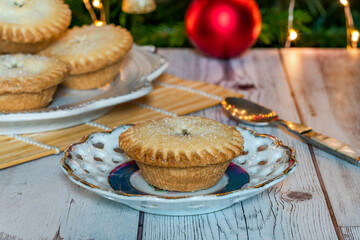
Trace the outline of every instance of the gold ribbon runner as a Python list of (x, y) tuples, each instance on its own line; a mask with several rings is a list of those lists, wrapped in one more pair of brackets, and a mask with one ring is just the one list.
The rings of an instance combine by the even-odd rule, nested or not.
[(63, 129), (40, 133), (17, 135), (7, 135), (0, 136), (0, 169), (12, 166), (63, 151), (68, 145), (78, 142), (86, 135), (93, 132), (99, 132), (110, 129), (123, 124), (136, 123), (147, 120), (157, 119), (169, 116), (175, 116), (188, 114), (194, 112), (219, 104), (222, 98), (232, 96), (243, 96), (230, 91), (222, 87), (202, 82), (193, 81), (189, 81), (167, 74), (162, 74), (154, 83), (154, 90), (146, 96), (128, 103), (118, 105), (111, 111), (107, 114), (93, 121), (73, 127)]

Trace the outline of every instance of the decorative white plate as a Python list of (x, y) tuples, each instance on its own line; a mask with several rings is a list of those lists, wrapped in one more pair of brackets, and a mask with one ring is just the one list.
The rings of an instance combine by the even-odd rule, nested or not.
[(145, 48), (134, 45), (132, 49), (124, 59), (120, 68), (120, 73), (111, 85), (98, 89), (82, 91), (69, 89), (61, 86), (58, 89), (51, 104), (46, 108), (23, 112), (13, 113), (0, 113), (0, 134), (26, 133), (47, 131), (77, 125), (99, 117), (110, 111), (114, 105), (125, 102), (144, 96), (152, 91), (152, 86), (151, 81), (164, 72), (168, 65), (168, 63), (166, 59), (149, 51)]
[(155, 214), (168, 215), (191, 215), (208, 213), (223, 209), (257, 194), (265, 190), (284, 179), (295, 170), (297, 163), (293, 149), (286, 146), (273, 136), (258, 134), (247, 128), (236, 127), (245, 139), (244, 154), (234, 159), (223, 177), (218, 184), (208, 189), (195, 192), (182, 193), (178, 192), (171, 192), (157, 189), (147, 183), (143, 178), (134, 161), (128, 159), (118, 145), (118, 138), (120, 134), (130, 127), (130, 125), (124, 125), (108, 132), (89, 134), (81, 142), (68, 147), (61, 162), (62, 168), (71, 181), (95, 193), (112, 200), (120, 202), (138, 210)]

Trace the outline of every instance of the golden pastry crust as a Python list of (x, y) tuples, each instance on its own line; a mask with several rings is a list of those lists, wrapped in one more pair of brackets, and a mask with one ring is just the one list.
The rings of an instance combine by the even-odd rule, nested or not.
[(166, 167), (160, 167), (152, 165), (145, 164), (141, 162), (137, 161), (137, 163), (146, 181), (159, 188), (164, 189), (170, 191), (194, 191), (202, 189), (206, 189), (216, 184), (220, 180), (227, 168), (231, 160), (215, 164), (210, 164), (205, 166), (193, 167), (182, 168)]
[(131, 34), (125, 29), (111, 24), (98, 27), (94, 25), (87, 25), (80, 27), (75, 27), (71, 29), (54, 43), (39, 53), (42, 55), (53, 56), (65, 62), (69, 65), (70, 73), (71, 75), (87, 73), (98, 70), (104, 67), (120, 60), (131, 48), (133, 41)]
[(202, 166), (224, 162), (229, 160), (241, 154), (243, 147), (243, 139), (239, 131), (234, 127), (225, 125), (216, 121), (199, 117), (177, 117), (175, 118), (166, 118), (158, 120), (149, 121), (135, 125), (120, 135), (119, 140), (119, 146), (124, 149), (127, 155), (135, 160), (146, 164), (164, 167), (179, 167)]
[(67, 65), (59, 60), (43, 56), (39, 56), (26, 54), (8, 54), (6, 55), (0, 55), (0, 94), (9, 93), (36, 93), (57, 85), (61, 83), (67, 73)]
[(31, 43), (19, 43), (0, 40), (0, 53), (36, 53), (45, 48), (51, 43), (51, 40), (47, 40), (39, 42)]
[(10, 112), (35, 109), (46, 107), (52, 100), (52, 98), (56, 90), (57, 86), (52, 86), (52, 87), (45, 89), (40, 92), (30, 92), (18, 93), (12, 94), (14, 93), (8, 93), (0, 94), (0, 111), (5, 112)]
[(110, 65), (100, 69), (99, 70), (87, 73), (72, 75), (68, 75), (64, 80), (63, 85), (68, 88), (80, 90), (86, 90), (96, 88), (103, 87), (112, 82), (113, 82), (116, 76), (119, 72), (119, 71), (121, 64), (121, 60)]
[(52, 39), (65, 31), (70, 24), (71, 18), (71, 12), (68, 5), (62, 0), (0, 0), (0, 40), (18, 43), (33, 43), (46, 41)]

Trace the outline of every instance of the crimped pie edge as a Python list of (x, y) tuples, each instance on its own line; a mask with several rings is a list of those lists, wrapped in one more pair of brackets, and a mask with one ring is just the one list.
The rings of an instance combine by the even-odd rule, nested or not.
[[(120, 26), (116, 26), (113, 24), (108, 24), (104, 27), (110, 27), (117, 31), (120, 31), (123, 37), (117, 41), (116, 46), (112, 46), (105, 52), (99, 52), (95, 55), (77, 56), (72, 55), (64, 56), (59, 56), (52, 53), (52, 49), (56, 47), (56, 42), (40, 52), (39, 55), (52, 56), (58, 58), (65, 62), (69, 65), (69, 71), (71, 75), (87, 73), (98, 70), (123, 58), (127, 52), (131, 49), (133, 41), (132, 36), (129, 31), (124, 28)], [(77, 31), (77, 29), (81, 29), (93, 27), (96, 28), (101, 28), (94, 25), (84, 25), (80, 27), (75, 26), (67, 32), (73, 31)]]
[(71, 20), (71, 11), (68, 5), (62, 0), (51, 0), (54, 4), (58, 3), (56, 7), (56, 11), (57, 15), (52, 17), (52, 21), (45, 21), (41, 24), (27, 24), (26, 26), (12, 23), (0, 22), (0, 39), (5, 41), (21, 43), (34, 43), (49, 40), (58, 36), (65, 31), (70, 24)]
[[(151, 149), (149, 148), (145, 149), (131, 137), (133, 129), (141, 126), (148, 122), (142, 122), (130, 128), (120, 135), (119, 140), (119, 146), (124, 149), (124, 150), (129, 157), (135, 160), (146, 164), (164, 167), (182, 167), (203, 166), (211, 164), (214, 164), (230, 160), (238, 156), (242, 153), (244, 146), (243, 138), (238, 130), (235, 127), (222, 124), (231, 130), (237, 140), (233, 138), (225, 139), (216, 146), (206, 146), (197, 152), (189, 152), (184, 149), (183, 151), (176, 153), (170, 148), (166, 149)], [(201, 118), (200, 116), (195, 118)]]

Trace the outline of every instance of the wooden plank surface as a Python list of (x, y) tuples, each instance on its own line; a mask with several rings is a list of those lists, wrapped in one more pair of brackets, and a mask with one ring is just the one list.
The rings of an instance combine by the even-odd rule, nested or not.
[[(288, 179), (265, 192), (235, 205), (225, 210), (205, 215), (180, 217), (170, 217), (144, 214), (143, 235), (144, 239), (206, 239), (337, 239), (337, 235), (327, 207), (326, 201), (316, 174), (307, 145), (295, 137), (280, 129), (270, 128), (258, 128), (252, 128), (260, 132), (274, 135), (296, 149), (300, 167)], [(243, 57), (229, 61), (219, 61), (199, 55), (190, 50), (160, 50), (159, 52), (168, 58), (170, 62), (169, 72), (187, 79), (216, 83), (244, 94), (248, 98), (254, 101), (273, 108), (285, 118), (295, 121), (300, 121), (296, 110), (282, 66), (278, 50), (254, 50)], [(218, 120), (228, 124), (235, 125), (236, 123), (228, 118), (219, 106), (196, 114)]]
[[(335, 138), (354, 147), (359, 151), (360, 145), (360, 52), (351, 52), (341, 49), (317, 49), (316, 51), (312, 49), (293, 49), (281, 51), (293, 93), (297, 102), (298, 107), (303, 122), (311, 127), (315, 130), (324, 134)], [(358, 184), (360, 177), (360, 168), (354, 166), (320, 150), (314, 148), (315, 158), (315, 163), (318, 168), (329, 198), (330, 203), (339, 226), (344, 227), (350, 231), (349, 228), (357, 225), (357, 234), (360, 224), (360, 185)], [(360, 239), (358, 233), (356, 237), (347, 239)], [(344, 232), (344, 237), (349, 235)]]
[(351, 240), (356, 239), (360, 239), (360, 227), (351, 226), (349, 227), (342, 227), (342, 230), (344, 235), (344, 239), (348, 239)]
[(62, 155), (52, 155), (52, 156), (35, 161), (30, 162), (0, 171), (0, 239), (105, 239), (136, 239), (138, 223), (138, 211), (133, 210), (125, 206), (103, 198), (84, 189), (70, 182), (59, 167), (59, 161)]
[[(60, 155), (54, 155), (0, 171), (0, 239), (211, 239), (360, 239), (359, 228), (359, 189), (357, 185), (359, 170), (351, 165), (340, 161), (336, 158), (310, 147), (295, 136), (282, 129), (266, 127), (250, 127), (257, 131), (277, 136), (286, 144), (295, 148), (299, 166), (289, 178), (264, 192), (224, 210), (204, 215), (177, 217), (162, 216), (142, 213), (115, 202), (100, 197), (70, 182), (59, 168)], [(243, 94), (249, 99), (274, 109), (282, 118), (294, 121), (307, 123), (319, 131), (359, 147), (359, 108), (354, 110), (359, 102), (359, 61), (357, 57), (346, 55), (343, 50), (332, 51), (313, 49), (304, 51), (293, 49), (281, 52), (275, 49), (265, 49), (253, 50), (244, 56), (230, 61), (211, 59), (198, 54), (192, 50), (160, 49), (159, 53), (167, 57), (170, 62), (169, 73), (188, 79), (213, 83)], [(126, 104), (117, 107), (109, 116), (98, 119), (97, 123), (108, 125), (114, 120), (117, 126), (127, 120), (140, 121), (136, 107), (126, 116), (121, 115), (121, 109), (131, 107)], [(192, 114), (212, 118), (233, 126), (238, 123), (228, 117), (222, 108), (218, 106)], [(146, 108), (145, 114), (152, 119), (167, 115)], [(338, 86), (337, 79), (342, 79), (346, 85)], [(348, 72), (350, 76), (343, 76), (342, 71)], [(352, 62), (344, 67), (342, 62)], [(169, 108), (167, 111), (177, 110)]]

